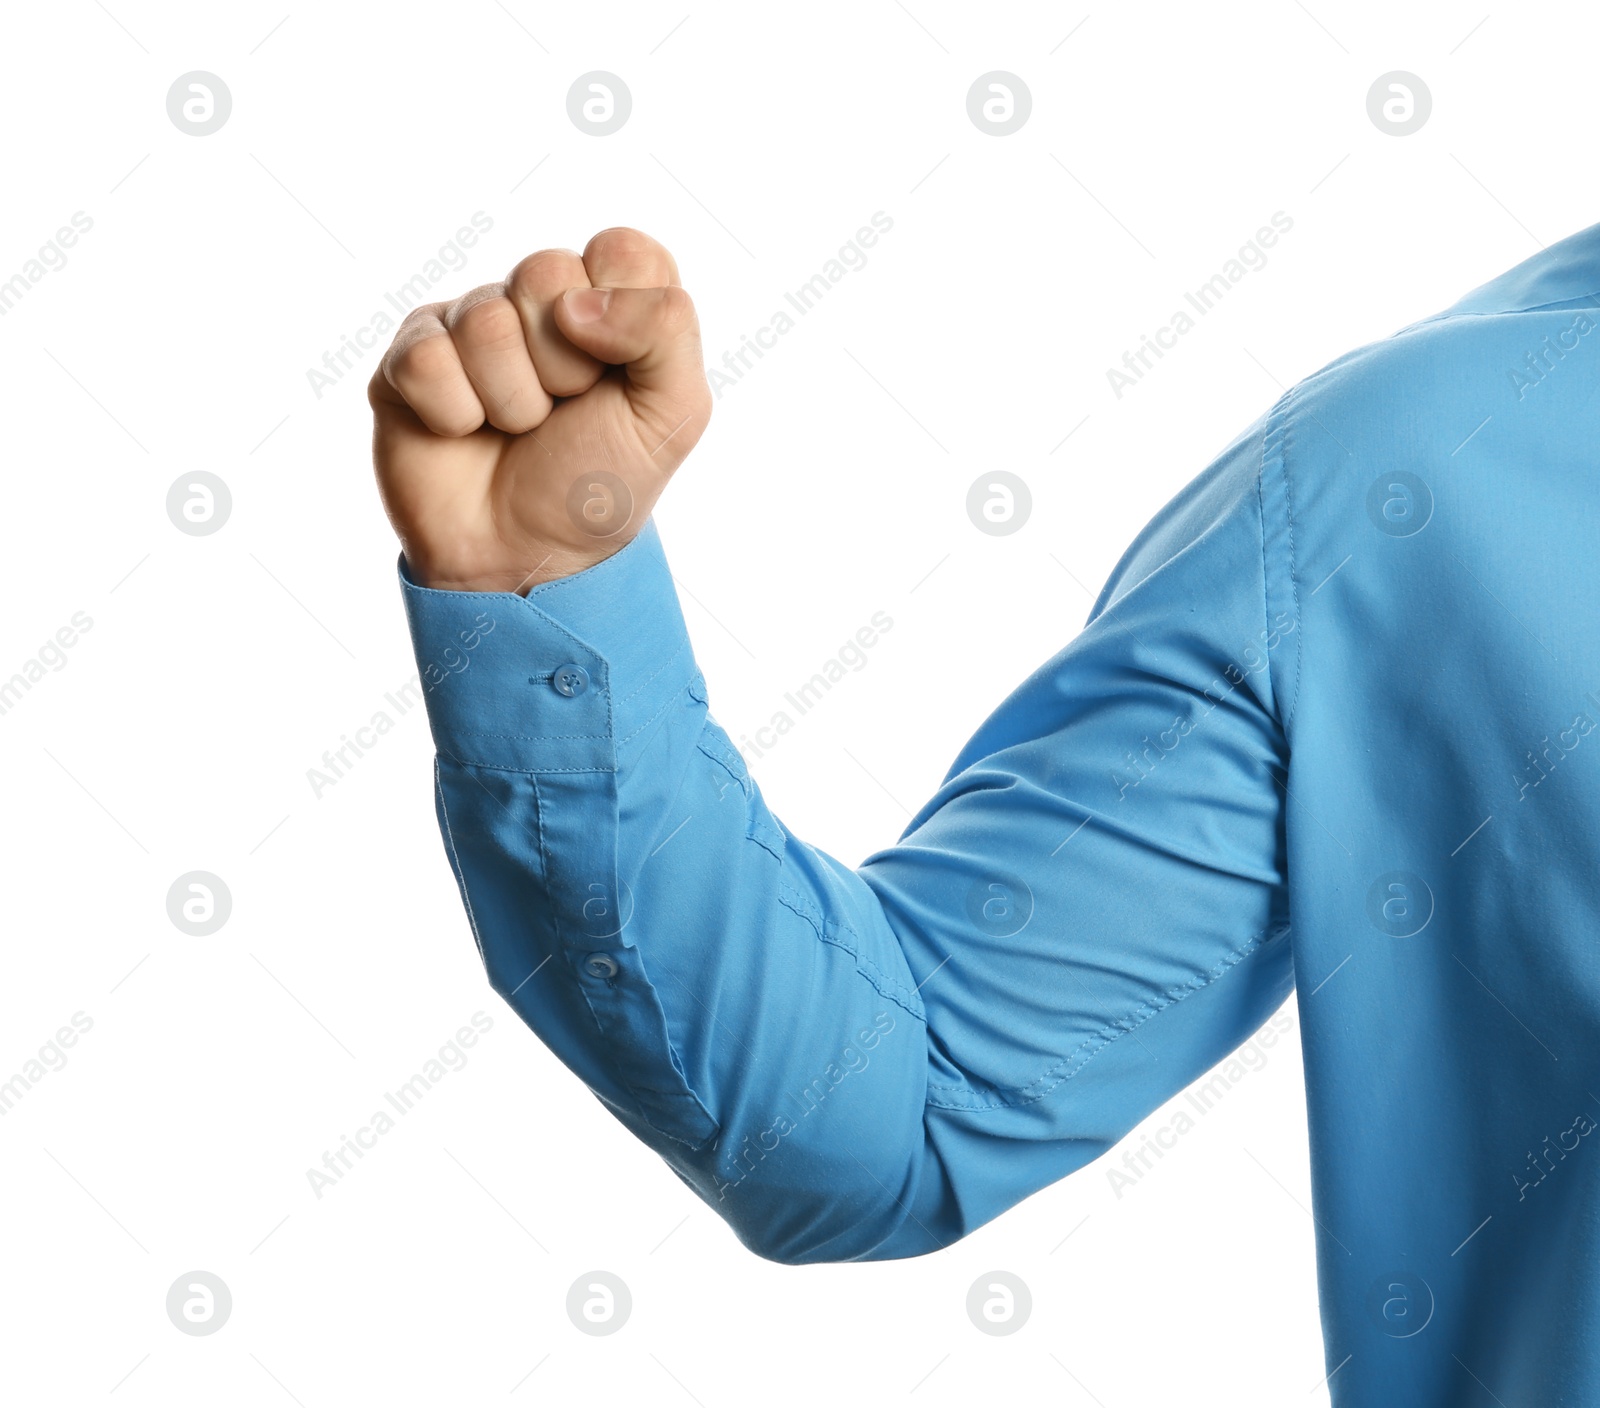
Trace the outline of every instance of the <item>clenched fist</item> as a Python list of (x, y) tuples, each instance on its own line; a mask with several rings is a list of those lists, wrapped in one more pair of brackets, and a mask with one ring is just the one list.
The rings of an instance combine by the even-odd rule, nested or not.
[(672, 472), (702, 435), (712, 411), (696, 315), (669, 251), (639, 231), (615, 227), (593, 236), (582, 255), (553, 248), (525, 257), (506, 281), (476, 288), (450, 303), (425, 304), (407, 316), (368, 387), (375, 418), (374, 459), (382, 498), (415, 580), (440, 589), (525, 592), (539, 582), (575, 573), (615, 553), (640, 530)]

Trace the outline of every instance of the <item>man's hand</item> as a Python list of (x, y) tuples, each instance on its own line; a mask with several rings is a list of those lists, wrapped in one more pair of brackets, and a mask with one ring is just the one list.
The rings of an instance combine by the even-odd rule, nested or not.
[(406, 317), (368, 387), (375, 418), (374, 457), (381, 496), (416, 581), (440, 589), (523, 592), (542, 581), (573, 574), (613, 554), (639, 532), (669, 477), (701, 436), (712, 413), (696, 315), (669, 251), (639, 231), (614, 227), (593, 236), (581, 257), (563, 248), (540, 251), (520, 261), (506, 281), (476, 288), (452, 302), (420, 306)]

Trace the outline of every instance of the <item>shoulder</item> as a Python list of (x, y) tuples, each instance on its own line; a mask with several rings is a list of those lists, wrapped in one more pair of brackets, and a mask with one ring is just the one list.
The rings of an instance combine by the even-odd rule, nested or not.
[(1584, 345), (1600, 324), (1600, 223), (1549, 246), (1470, 291), (1447, 308), (1341, 355), (1297, 383), (1276, 407), (1293, 446), (1291, 461), (1307, 466), (1378, 454), (1455, 455), (1464, 440), (1489, 419), (1506, 416), (1527, 397), (1528, 389)]

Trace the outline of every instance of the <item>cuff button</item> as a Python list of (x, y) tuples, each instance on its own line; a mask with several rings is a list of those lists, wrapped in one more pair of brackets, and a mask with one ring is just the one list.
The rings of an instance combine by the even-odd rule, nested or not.
[(583, 966), (586, 973), (594, 978), (609, 979), (616, 976), (619, 971), (619, 964), (607, 953), (592, 953), (585, 958)]
[(552, 686), (557, 692), (565, 697), (574, 697), (585, 692), (589, 684), (589, 676), (584, 667), (576, 663), (567, 663), (558, 667), (552, 674)]

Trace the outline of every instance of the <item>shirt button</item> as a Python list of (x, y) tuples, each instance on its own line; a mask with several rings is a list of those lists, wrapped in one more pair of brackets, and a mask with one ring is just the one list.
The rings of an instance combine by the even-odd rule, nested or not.
[(573, 697), (582, 693), (587, 689), (589, 682), (588, 672), (578, 663), (568, 663), (560, 666), (552, 673), (552, 686), (560, 694), (566, 697)]
[(590, 976), (603, 979), (615, 977), (619, 971), (619, 964), (607, 953), (593, 953), (588, 955), (584, 961), (584, 969)]

